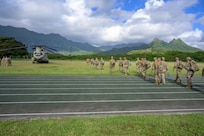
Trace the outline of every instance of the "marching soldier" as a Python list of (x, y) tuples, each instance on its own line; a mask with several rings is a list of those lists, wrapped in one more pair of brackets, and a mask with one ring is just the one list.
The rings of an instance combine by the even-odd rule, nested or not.
[(90, 65), (91, 64), (91, 60), (92, 59), (88, 58), (86, 60), (87, 65)]
[(166, 85), (165, 74), (167, 73), (168, 69), (168, 67), (165, 61), (165, 59), (163, 56), (160, 62), (159, 69), (159, 76), (164, 86), (165, 83)]
[(173, 72), (175, 68), (176, 70), (176, 79), (173, 81), (178, 82), (181, 84), (182, 82), (181, 76), (181, 72), (183, 68), (183, 64), (182, 63), (179, 59), (177, 56), (175, 59), (176, 62), (174, 63)]
[(160, 59), (155, 57), (154, 60), (153, 64), (152, 65), (152, 71), (154, 71), (155, 83), (155, 85), (159, 85), (160, 84), (159, 73), (159, 67)]
[(105, 62), (101, 56), (100, 64), (100, 68), (102, 71), (105, 63)]
[(120, 56), (118, 64), (119, 66), (119, 72), (123, 72), (123, 61), (121, 57)]
[(186, 76), (187, 80), (187, 84), (186, 88), (192, 88), (192, 78), (191, 80), (192, 76), (193, 78), (194, 72), (199, 70), (199, 68), (195, 61), (190, 58), (192, 57), (187, 57), (186, 60), (185, 68), (187, 71)]
[(141, 64), (141, 62), (139, 58), (138, 57), (135, 63), (136, 65), (136, 73), (141, 72), (140, 68)]
[(129, 61), (125, 58), (127, 57), (124, 57), (123, 66), (123, 70), (125, 75), (129, 74), (129, 70), (128, 69), (129, 65)]
[(110, 74), (112, 74), (114, 72), (115, 64), (116, 63), (114, 58), (115, 57), (111, 56), (110, 63)]
[(95, 63), (95, 69), (98, 69), (99, 61), (97, 57), (96, 56)]
[(141, 61), (141, 72), (143, 77), (142, 77), (145, 81), (147, 73), (147, 69), (149, 69), (151, 67), (150, 62), (147, 61), (146, 58), (142, 58)]
[(92, 57), (91, 60), (91, 64), (94, 69), (95, 63), (95, 61)]

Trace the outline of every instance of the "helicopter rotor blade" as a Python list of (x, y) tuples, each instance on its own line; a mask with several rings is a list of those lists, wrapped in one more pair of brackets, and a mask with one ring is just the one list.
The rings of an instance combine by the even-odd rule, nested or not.
[(16, 47), (4, 49), (0, 49), (0, 51), (6, 51), (18, 49), (27, 48), (26, 46), (22, 46), (20, 47)]

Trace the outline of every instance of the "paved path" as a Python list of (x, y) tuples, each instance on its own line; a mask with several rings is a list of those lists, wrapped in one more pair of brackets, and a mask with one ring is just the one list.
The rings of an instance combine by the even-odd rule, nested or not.
[(14, 76), (4, 77), (0, 76), (0, 120), (4, 119), (23, 118), (21, 119), (40, 117), (56, 117), (79, 115), (86, 115), (127, 114), (132, 113), (136, 114), (157, 113), (204, 113), (204, 80), (199, 77), (194, 77), (193, 80), (194, 87), (191, 89), (185, 89), (186, 82), (181, 85), (174, 83), (171, 77), (167, 77), (167, 84), (156, 86), (155, 87), (153, 77), (150, 77), (145, 81), (138, 77), (134, 76), (63, 76), (56, 76), (52, 77), (46, 76)]

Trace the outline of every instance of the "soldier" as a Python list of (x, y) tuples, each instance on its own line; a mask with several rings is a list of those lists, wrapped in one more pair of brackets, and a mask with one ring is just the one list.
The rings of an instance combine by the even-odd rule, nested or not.
[(100, 64), (100, 68), (102, 71), (105, 63), (105, 62), (101, 56)]
[(141, 61), (141, 72), (143, 77), (142, 77), (145, 81), (147, 73), (147, 69), (149, 69), (151, 67), (150, 62), (147, 61), (146, 58), (142, 58)]
[(159, 73), (159, 64), (160, 62), (159, 61), (161, 60), (155, 57), (154, 60), (153, 64), (152, 65), (152, 71), (154, 71), (155, 82), (155, 86), (156, 85), (160, 84)]
[(166, 72), (167, 74), (168, 68), (168, 67), (165, 61), (165, 59), (163, 56), (160, 62), (159, 69), (159, 76), (164, 86), (165, 83), (166, 85), (165, 77)]
[(124, 57), (123, 66), (123, 70), (125, 75), (129, 74), (129, 68), (128, 70), (129, 66), (129, 61), (125, 58), (127, 57)]
[(92, 59), (88, 58), (86, 60), (87, 65), (90, 65), (91, 64), (91, 60)]
[(136, 73), (141, 72), (140, 68), (141, 62), (139, 58), (138, 57), (135, 63), (136, 65)]
[(173, 81), (178, 82), (181, 84), (182, 82), (181, 76), (181, 72), (183, 68), (183, 64), (182, 63), (179, 59), (177, 56), (175, 59), (176, 62), (174, 63), (173, 72), (175, 68), (176, 70), (176, 79)]
[(119, 59), (119, 64), (118, 62), (119, 68), (119, 72), (123, 72), (123, 61), (121, 57)]
[(95, 69), (98, 69), (99, 61), (97, 57), (96, 56), (95, 63)]
[(115, 57), (111, 56), (110, 63), (110, 74), (112, 74), (114, 72), (115, 64), (116, 63), (114, 58)]
[(195, 61), (190, 58), (192, 57), (187, 57), (186, 60), (185, 68), (187, 71), (186, 76), (187, 80), (187, 84), (186, 88), (192, 88), (192, 78), (191, 80), (192, 76), (193, 78), (194, 72), (199, 70), (199, 68)]
[(95, 61), (92, 57), (91, 60), (91, 64), (94, 69), (95, 63)]

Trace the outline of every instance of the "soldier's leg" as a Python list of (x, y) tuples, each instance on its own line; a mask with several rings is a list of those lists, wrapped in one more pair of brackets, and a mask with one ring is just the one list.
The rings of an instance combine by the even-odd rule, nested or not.
[(162, 83), (165, 84), (166, 84), (165, 77), (165, 73), (162, 73)]
[(191, 88), (192, 87), (192, 83), (191, 79), (192, 75), (192, 71), (187, 71), (187, 75), (186, 76), (187, 80), (187, 84), (186, 88)]
[(158, 85), (159, 83), (159, 79), (158, 74), (155, 74), (155, 85)]
[(179, 73), (180, 72), (176, 71), (176, 77), (174, 81), (177, 82), (179, 77)]
[(181, 71), (178, 71), (178, 75), (179, 83), (182, 84), (181, 73)]

